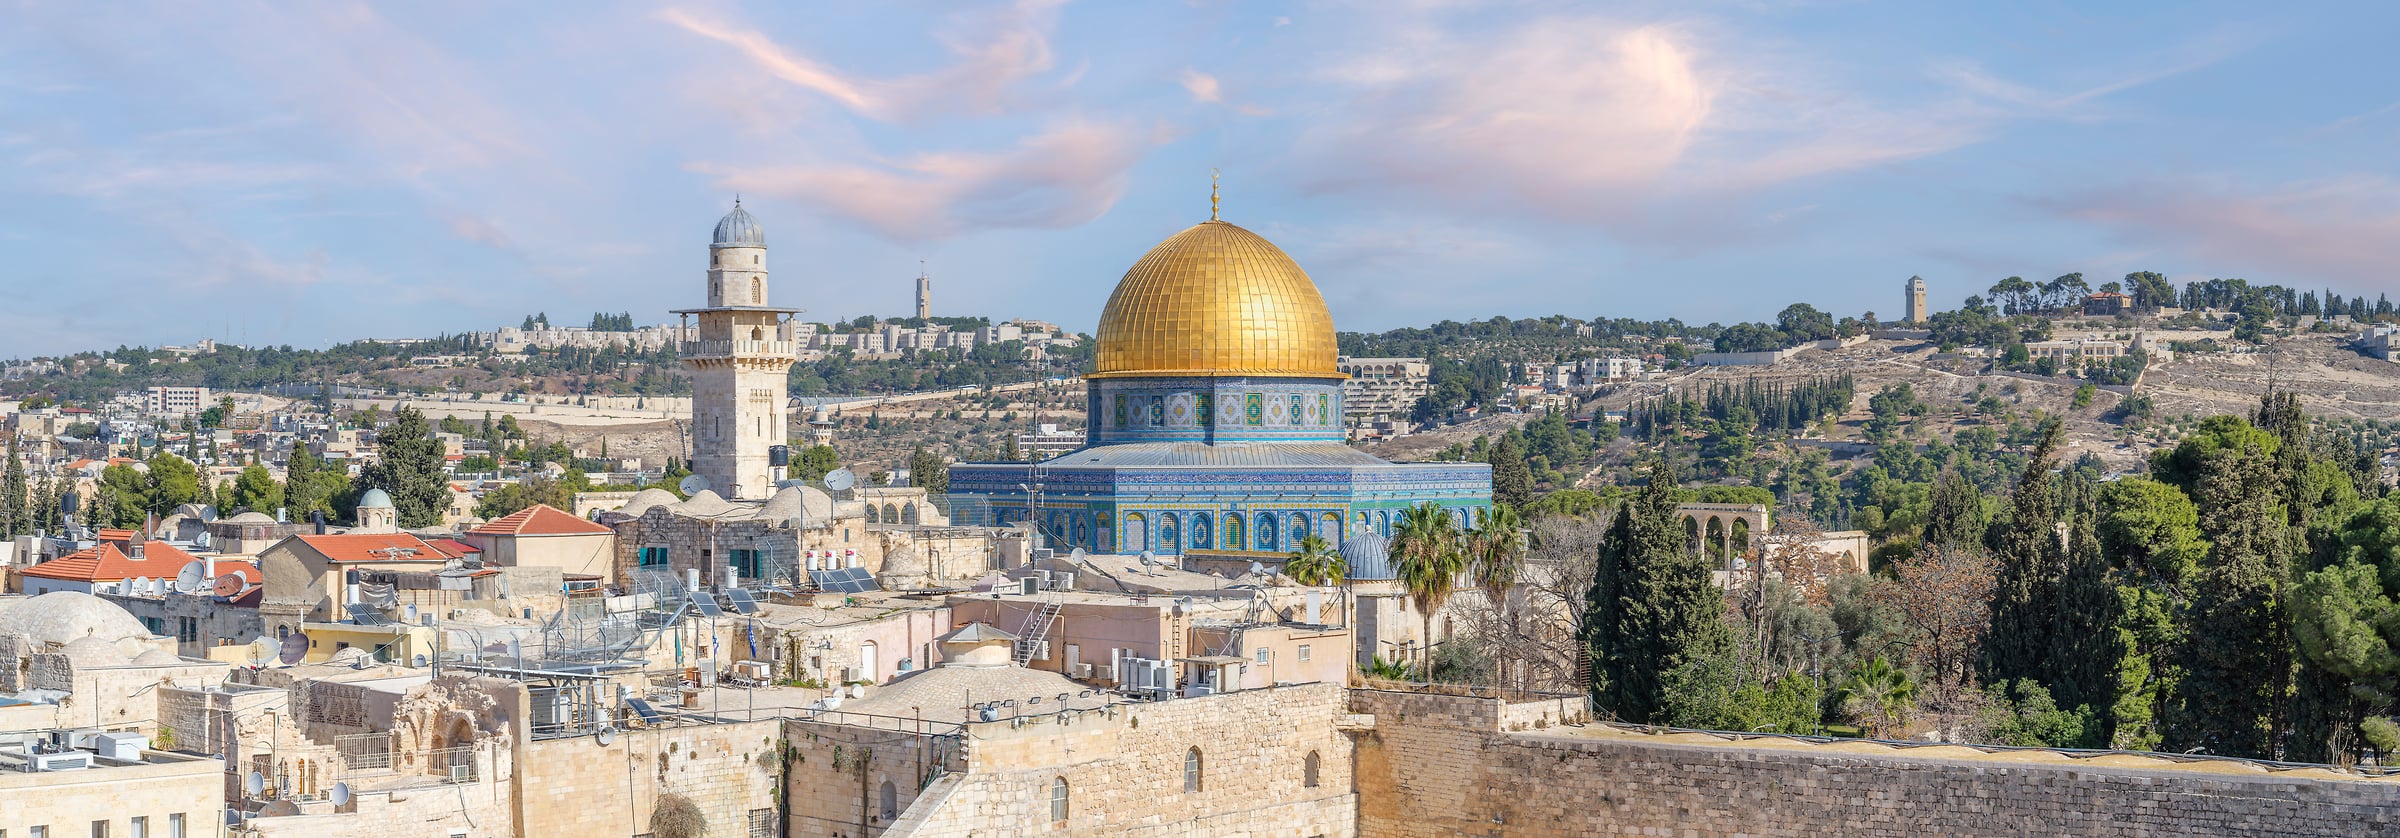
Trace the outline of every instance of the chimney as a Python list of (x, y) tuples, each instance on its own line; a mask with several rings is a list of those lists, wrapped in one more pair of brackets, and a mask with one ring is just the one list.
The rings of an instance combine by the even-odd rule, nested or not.
[(323, 535), (327, 534), (327, 524), (323, 512), (320, 510), (310, 512), (310, 519), (314, 526), (315, 534), (319, 535)]

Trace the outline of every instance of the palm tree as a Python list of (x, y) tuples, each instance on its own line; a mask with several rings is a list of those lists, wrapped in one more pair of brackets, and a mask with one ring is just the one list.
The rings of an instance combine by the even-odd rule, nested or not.
[(1858, 663), (1837, 689), (1837, 697), (1843, 712), (1863, 721), (1873, 738), (1886, 738), (1889, 727), (1900, 722), (1914, 705), (1916, 686), (1905, 673), (1880, 656)]
[(1420, 612), (1424, 625), (1424, 637), (1428, 653), (1433, 642), (1432, 616), (1454, 591), (1459, 577), (1466, 570), (1467, 559), (1456, 522), (1446, 510), (1427, 501), (1403, 511), (1394, 527), (1390, 550), (1394, 570)]
[(1383, 659), (1379, 654), (1371, 657), (1369, 665), (1363, 669), (1361, 674), (1368, 678), (1395, 681), (1413, 681), (1417, 678), (1414, 668), (1404, 662)]
[(1346, 562), (1338, 550), (1319, 536), (1312, 534), (1303, 538), (1284, 566), (1284, 573), (1303, 586), (1329, 586), (1342, 584), (1347, 572)]
[(1522, 569), (1527, 540), (1522, 519), (1512, 508), (1505, 505), (1495, 505), (1465, 534), (1472, 576), (1496, 607), (1502, 602), (1508, 588), (1515, 584)]

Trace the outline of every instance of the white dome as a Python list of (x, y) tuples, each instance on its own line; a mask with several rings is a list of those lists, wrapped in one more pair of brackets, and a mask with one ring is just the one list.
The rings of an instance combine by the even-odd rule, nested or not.
[(57, 591), (22, 600), (12, 606), (0, 607), (0, 635), (23, 635), (45, 645), (64, 645), (89, 636), (111, 643), (124, 638), (144, 638), (152, 636), (142, 623), (122, 608), (92, 595), (74, 591)]
[(77, 668), (91, 668), (121, 666), (128, 663), (128, 658), (113, 641), (94, 636), (88, 636), (66, 643), (60, 652), (68, 657), (70, 663)]
[(833, 517), (834, 503), (830, 495), (821, 490), (804, 485), (795, 485), (777, 492), (754, 517), (779, 522), (795, 522), (796, 527), (810, 526), (821, 527), (829, 525)]
[(652, 487), (637, 491), (627, 501), (613, 511), (629, 516), (638, 517), (653, 507), (661, 505), (672, 505), (680, 502), (676, 496), (662, 489)]
[(132, 664), (140, 666), (157, 666), (180, 665), (185, 663), (184, 659), (174, 653), (161, 649), (151, 649), (136, 656), (131, 660)]
[(695, 493), (687, 500), (677, 506), (676, 511), (688, 516), (711, 516), (721, 514), (732, 509), (732, 505), (711, 490), (704, 489)]

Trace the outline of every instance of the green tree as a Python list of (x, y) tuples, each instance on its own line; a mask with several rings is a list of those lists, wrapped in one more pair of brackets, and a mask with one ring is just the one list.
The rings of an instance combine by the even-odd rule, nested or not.
[(2182, 665), (2185, 673), (2176, 695), (2178, 708), (2166, 727), (2166, 746), (2180, 751), (2197, 747), (2219, 755), (2261, 757), (2269, 755), (2279, 708), (2289, 681), (2289, 657), (2284, 637), (2285, 515), (2274, 467), (2277, 438), (2237, 417), (2213, 417), (2194, 435), (2157, 459), (2175, 467), (2175, 476), (2192, 481), (2201, 530), (2211, 546), (2193, 586)]
[(1505, 434), (1487, 451), (1486, 460), (1492, 469), (1493, 502), (1510, 507), (1520, 508), (1533, 501), (1533, 478), (1523, 452), (1517, 442), (1515, 434)]
[(1668, 674), (1691, 662), (1726, 653), (1733, 639), (1724, 618), (1725, 599), (1710, 575), (1710, 564), (1693, 549), (1675, 514), (1674, 481), (1664, 462), (1652, 462), (1646, 487), (1620, 510), (1601, 545), (1594, 581), (1587, 595), (1586, 635), (1581, 642), (1591, 660), (1592, 693), (1599, 708), (1626, 722), (1649, 723), (1663, 716), (1668, 694)]
[(1494, 604), (1504, 603), (1508, 589), (1517, 582), (1522, 570), (1527, 542), (1524, 522), (1511, 507), (1494, 505), (1464, 535), (1469, 575)]
[(404, 405), (395, 410), (392, 423), (377, 432), (377, 459), (360, 471), (358, 488), (381, 488), (392, 498), (399, 525), (406, 528), (437, 526), (450, 501), (441, 443), (434, 437), (429, 423), (421, 411)]
[(1987, 525), (1981, 492), (1956, 470), (1944, 470), (1937, 478), (1930, 491), (1930, 506), (1927, 514), (1922, 543), (1955, 547), (1980, 545), (1985, 537)]
[(1322, 538), (1313, 533), (1303, 538), (1284, 566), (1284, 573), (1296, 583), (1307, 586), (1328, 586), (1341, 584), (1347, 573), (1347, 565), (1340, 552)]
[(308, 521), (311, 512), (334, 516), (332, 499), (347, 491), (346, 474), (339, 470), (328, 470), (323, 461), (311, 452), (306, 445), (295, 442), (286, 463), (284, 497), (290, 520), (297, 522)]
[(2090, 707), (2064, 709), (2040, 683), (2027, 679), (1991, 686), (1987, 692), (1988, 700), (1979, 717), (1987, 732), (1986, 740), (1992, 743), (2024, 747), (2087, 747), (2091, 729), (2097, 727)]
[(9, 431), (5, 453), (6, 462), (0, 465), (0, 539), (8, 539), (30, 531), (30, 485), (22, 454), (19, 436)]
[(920, 447), (911, 452), (909, 464), (912, 485), (926, 489), (929, 495), (939, 496), (947, 493), (948, 476), (947, 469), (940, 456)]
[(1859, 722), (1870, 737), (1887, 739), (1914, 711), (1917, 691), (1915, 684), (1906, 672), (1881, 656), (1860, 660), (1838, 685), (1835, 695), (1837, 706), (1845, 716)]
[(1404, 510), (1394, 526), (1390, 552), (1395, 572), (1421, 616), (1428, 650), (1434, 644), (1433, 615), (1454, 592), (1456, 579), (1466, 569), (1467, 559), (1455, 520), (1449, 512), (1427, 501)]
[(143, 494), (143, 509), (147, 512), (165, 515), (180, 505), (203, 499), (201, 479), (198, 469), (192, 462), (168, 453), (161, 452), (152, 456), (147, 462), (146, 490)]
[(2064, 434), (2055, 420), (2045, 429), (2011, 495), (2008, 518), (1993, 527), (1988, 537), (1989, 551), (1997, 563), (1997, 581), (1990, 607), (1991, 618), (1978, 671), (1984, 683), (1993, 684), (2044, 676), (2056, 640), (2053, 635), (2063, 563), (2056, 529), (2059, 519), (2056, 478), (2050, 473)]
[(237, 509), (247, 509), (272, 515), (274, 510), (284, 506), (284, 489), (264, 466), (253, 464), (245, 468), (231, 485), (231, 503), (220, 507), (219, 515), (231, 515)]
[(816, 445), (801, 450), (793, 460), (792, 469), (792, 478), (813, 481), (820, 480), (828, 473), (840, 467), (838, 451), (828, 445)]

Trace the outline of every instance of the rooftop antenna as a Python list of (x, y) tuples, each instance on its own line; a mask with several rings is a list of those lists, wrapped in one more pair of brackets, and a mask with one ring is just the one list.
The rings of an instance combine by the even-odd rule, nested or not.
[(1219, 181), (1220, 171), (1212, 166), (1211, 175), (1211, 221), (1219, 221)]

